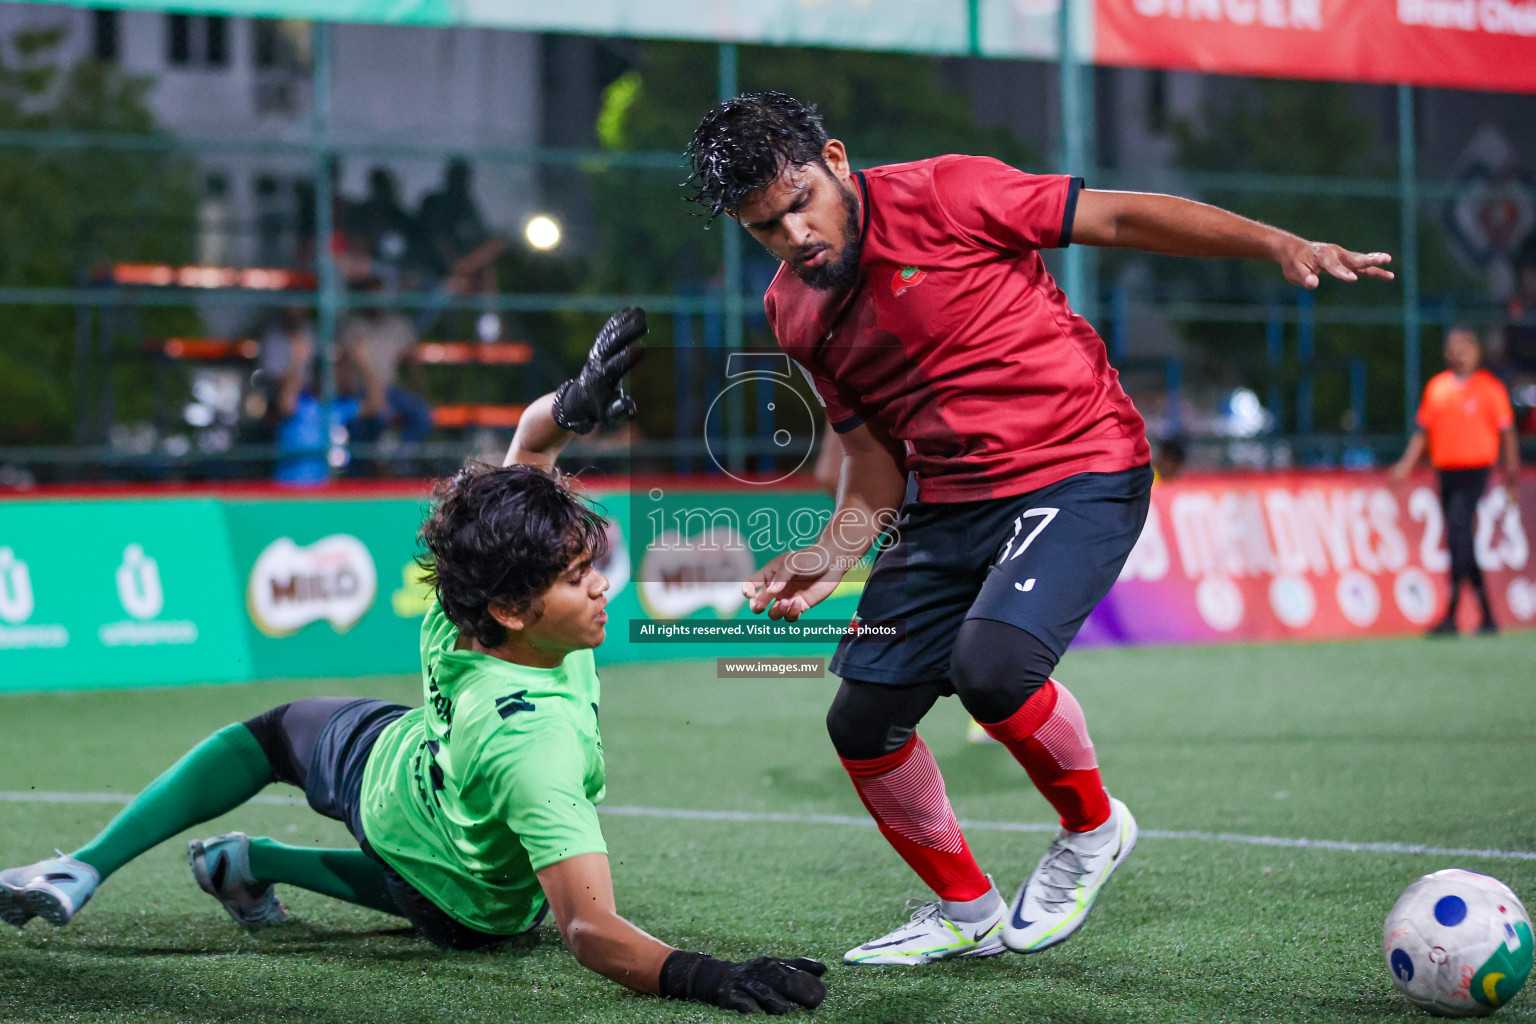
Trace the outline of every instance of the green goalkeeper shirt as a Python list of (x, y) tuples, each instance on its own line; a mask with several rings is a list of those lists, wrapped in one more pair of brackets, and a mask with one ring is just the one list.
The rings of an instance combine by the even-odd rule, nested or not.
[(363, 832), (379, 856), (432, 902), (462, 924), (492, 934), (516, 934), (534, 924), (545, 902), (535, 871), (584, 853), (607, 853), (595, 809), (605, 793), (605, 768), (598, 726), (599, 683), (591, 650), (574, 651), (552, 670), (527, 667), (469, 650), (456, 650), (460, 634), (434, 602), (421, 628), (421, 653), (426, 706), (408, 712), (381, 733), (365, 764), (361, 798)]

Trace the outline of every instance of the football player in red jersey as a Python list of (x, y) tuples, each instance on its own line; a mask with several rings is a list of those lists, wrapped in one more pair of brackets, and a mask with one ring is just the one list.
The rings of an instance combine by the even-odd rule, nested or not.
[[(1293, 284), (1315, 289), (1323, 279), (1391, 278), (1388, 255), (1315, 242), (1208, 205), (1163, 195), (1086, 190), (1078, 177), (1026, 174), (992, 159), (953, 155), (853, 172), (843, 143), (829, 139), (815, 110), (782, 93), (764, 92), (728, 100), (704, 116), (690, 144), (696, 202), (733, 218), (783, 263), (764, 300), (779, 346), (800, 365), (821, 399), (844, 450), (834, 516), (815, 545), (775, 557), (743, 586), (753, 611), (793, 621), (831, 593), (848, 570), (889, 530), (859, 604), (858, 619), (904, 622), (900, 641), (853, 633), (841, 643), (830, 667), (843, 681), (826, 719), (832, 741), (866, 807), (889, 842), (938, 896), (898, 929), (847, 952), (850, 963), (902, 964), (1050, 948), (1080, 929), (1102, 887), (1135, 846), (1138, 828), (1128, 808), (1105, 791), (1080, 705), (1050, 674), (1087, 616), (1113, 584), (1145, 521), (1153, 475), (1144, 423), (1119, 383), (1101, 338), (1069, 306), (1038, 252), (1076, 242), (1174, 255), (1273, 260)], [(1060, 817), (1061, 830), (1009, 905), (971, 855), (917, 724), (939, 698), (953, 694), (1015, 757)], [(903, 505), (904, 468), (916, 476), (917, 497)]]

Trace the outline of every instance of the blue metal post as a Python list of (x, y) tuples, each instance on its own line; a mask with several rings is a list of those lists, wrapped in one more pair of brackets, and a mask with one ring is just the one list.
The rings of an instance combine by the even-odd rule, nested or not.
[(1367, 408), (1367, 385), (1368, 381), (1366, 361), (1362, 358), (1357, 356), (1350, 358), (1348, 366), (1351, 422), (1351, 433), (1361, 434), (1365, 431)]
[[(727, 353), (738, 351), (743, 347), (744, 331), (742, 306), (743, 276), (740, 232), (733, 224), (723, 225), (722, 235), (723, 255), (722, 300), (724, 327), (724, 347)], [(735, 389), (727, 396), (726, 415), (726, 430), (732, 470), (740, 471), (743, 465), (742, 443), (745, 439), (745, 412), (742, 392), (748, 389)], [(735, 43), (718, 44), (718, 91), (720, 103), (733, 98), (738, 94), (738, 49)], [(721, 380), (713, 383), (718, 387), (724, 387), (728, 382)], [(757, 386), (755, 382), (752, 389), (757, 395)]]
[[(1060, 98), (1061, 136), (1058, 163), (1060, 173), (1078, 176), (1088, 173), (1088, 142), (1093, 122), (1092, 97), (1083, 85), (1084, 74), (1076, 43), (1078, 13), (1075, 0), (1060, 0), (1058, 19), (1058, 63)], [(1091, 321), (1096, 313), (1097, 298), (1089, 252), (1082, 246), (1069, 246), (1063, 253), (1062, 278), (1063, 289), (1076, 310)]]
[(1419, 283), (1418, 193), (1416, 169), (1416, 151), (1414, 93), (1411, 85), (1401, 83), (1398, 87), (1399, 163), (1399, 192), (1401, 215), (1401, 251), (1398, 264), (1402, 292), (1404, 356), (1405, 430), (1411, 433), (1414, 428), (1421, 387), (1421, 322)]
[(320, 370), (322, 430), (327, 444), (326, 458), (331, 463), (332, 427), (337, 394), (333, 354), (343, 298), (336, 263), (332, 249), (334, 200), (331, 170), (334, 159), (330, 136), (332, 96), (333, 27), (327, 21), (313, 23), (312, 116), (312, 133), (315, 146), (315, 256), (318, 281), (316, 336)]
[(1113, 318), (1110, 345), (1110, 355), (1113, 361), (1120, 361), (1126, 356), (1129, 347), (1130, 305), (1127, 289), (1122, 285), (1117, 285), (1112, 292), (1112, 302)]
[(1283, 432), (1283, 391), (1282, 384), (1284, 356), (1284, 324), (1278, 307), (1270, 306), (1266, 327), (1266, 360), (1269, 378), (1266, 401), (1269, 410), (1275, 418), (1276, 429)]
[(1182, 358), (1170, 357), (1165, 360), (1165, 389), (1169, 413), (1168, 418), (1170, 431), (1176, 435), (1182, 433), (1185, 427), (1182, 421), (1182, 385), (1183, 367)]

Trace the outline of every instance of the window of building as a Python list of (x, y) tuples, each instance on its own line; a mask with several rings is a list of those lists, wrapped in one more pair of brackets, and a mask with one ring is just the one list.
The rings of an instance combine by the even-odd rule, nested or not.
[(115, 10), (98, 10), (92, 11), (92, 47), (95, 58), (100, 61), (114, 61), (118, 59), (120, 47), (120, 13)]
[(312, 48), (311, 23), (295, 20), (256, 19), (251, 22), (252, 29), (253, 63), (258, 70), (280, 70), (309, 72)]
[(226, 17), (177, 14), (167, 14), (166, 19), (166, 46), (167, 62), (171, 67), (223, 69), (229, 66), (229, 21)]
[(172, 66), (183, 67), (191, 64), (191, 27), (192, 17), (184, 14), (169, 14), (167, 18), (167, 62)]
[(228, 18), (221, 16), (208, 16), (203, 19), (205, 27), (205, 56), (207, 66), (222, 68), (228, 66), (228, 48), (227, 44)]

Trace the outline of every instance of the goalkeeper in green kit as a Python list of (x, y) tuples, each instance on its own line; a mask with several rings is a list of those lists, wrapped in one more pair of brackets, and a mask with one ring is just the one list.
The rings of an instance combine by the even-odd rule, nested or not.
[(436, 599), (421, 628), (421, 658), (425, 707), (414, 709), (373, 699), (313, 698), (288, 703), (209, 736), (146, 788), (95, 838), (73, 853), (0, 872), (0, 920), (19, 928), (35, 916), (63, 926), (86, 904), (101, 881), (138, 855), (187, 828), (233, 810), (276, 780), (301, 787), (312, 809), (344, 823), (362, 849), (318, 850), (236, 832), (189, 844), (195, 880), (241, 924), (253, 928), (287, 919), (273, 883), (292, 885), (403, 917), (437, 946), (459, 950), (489, 946), (535, 928), (550, 910), (567, 945), (582, 965), (638, 992), (694, 1000), (744, 1012), (786, 1013), (796, 1005), (814, 1008), (824, 999), (823, 965), (813, 960), (763, 957), (740, 964), (671, 948), (618, 915), (596, 806), (605, 792), (605, 769), (598, 723), (600, 692), (592, 652), (605, 638), (607, 579), (593, 566), (606, 552), (605, 524), (552, 471), (557, 452), (574, 434), (633, 418), (635, 407), (619, 381), (642, 355), (643, 310), (621, 311), (604, 326), (580, 374), (530, 406), (519, 425), (503, 468), (472, 463), (438, 486), (421, 537)]

